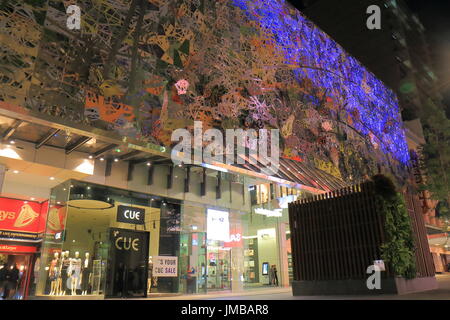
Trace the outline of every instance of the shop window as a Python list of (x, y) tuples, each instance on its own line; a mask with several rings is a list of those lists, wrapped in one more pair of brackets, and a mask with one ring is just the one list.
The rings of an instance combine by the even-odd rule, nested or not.
[[(144, 194), (76, 181), (70, 181), (54, 188), (52, 192), (42, 253), (37, 295), (65, 296), (86, 295), (113, 297), (144, 297), (151, 293), (170, 292), (178, 292), (178, 270), (174, 264), (179, 253), (180, 214), (180, 205), (175, 202)], [(166, 256), (167, 263), (171, 265), (167, 274), (162, 273), (155, 261), (160, 256)]]
[(252, 185), (247, 188), (249, 188), (250, 198), (251, 205), (254, 205), (258, 203), (258, 199), (257, 190), (255, 185)]

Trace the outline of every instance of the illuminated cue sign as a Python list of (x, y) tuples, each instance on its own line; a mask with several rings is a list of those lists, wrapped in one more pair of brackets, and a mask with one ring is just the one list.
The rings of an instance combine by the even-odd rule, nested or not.
[(145, 209), (139, 208), (120, 205), (118, 206), (117, 217), (117, 222), (121, 222), (126, 223), (143, 225), (145, 222)]

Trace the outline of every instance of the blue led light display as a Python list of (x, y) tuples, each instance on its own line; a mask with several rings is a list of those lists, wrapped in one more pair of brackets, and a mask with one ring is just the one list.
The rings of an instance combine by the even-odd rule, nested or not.
[(399, 112), (398, 100), (394, 92), (386, 86), (333, 40), (299, 12), (290, 5), (281, 0), (274, 1), (260, 0), (232, 0), (233, 4), (244, 11), (247, 18), (252, 21), (256, 21), (262, 28), (272, 34), (273, 43), (284, 55), (285, 63), (295, 67), (294, 72), (299, 82), (308, 79), (317, 87), (324, 89), (328, 97), (339, 102), (352, 117), (352, 125), (358, 133), (377, 142), (384, 153), (389, 154), (403, 164), (407, 164), (410, 158)]

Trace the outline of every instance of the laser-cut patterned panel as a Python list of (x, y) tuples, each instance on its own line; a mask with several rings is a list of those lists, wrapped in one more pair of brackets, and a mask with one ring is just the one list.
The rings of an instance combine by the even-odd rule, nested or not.
[(0, 7), (0, 101), (6, 101), (13, 104), (23, 106), (25, 102), (31, 83), (31, 79), (38, 50), (38, 46), (41, 38), (45, 16), (47, 0), (38, 0), (34, 1), (26, 0), (13, 0), (9, 1), (1, 1)]
[(344, 50), (285, 1), (245, 0), (214, 1), (210, 0), (108, 0), (96, 1), (80, 0), (75, 3), (82, 8), (82, 31), (67, 30), (65, 9), (73, 1), (49, 1), (44, 30), (33, 77), (26, 100), (11, 100), (32, 109), (133, 137), (142, 141), (171, 146), (170, 134), (175, 128), (192, 127), (194, 120), (202, 120), (205, 128), (280, 128), (283, 156), (302, 160), (345, 180), (358, 180), (377, 171), (377, 166), (392, 167), (398, 177), (403, 172), (401, 167), (409, 161), (408, 150), (401, 124), (396, 96)]

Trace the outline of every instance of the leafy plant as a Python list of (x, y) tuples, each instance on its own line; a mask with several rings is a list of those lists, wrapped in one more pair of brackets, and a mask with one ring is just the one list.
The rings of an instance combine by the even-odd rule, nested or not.
[(411, 279), (416, 277), (415, 250), (411, 221), (402, 195), (395, 190), (395, 186), (389, 178), (381, 175), (376, 175), (372, 179), (375, 183), (376, 196), (379, 202), (385, 218), (385, 229), (386, 241), (381, 245), (382, 259), (388, 263), (393, 269), (394, 273), (407, 279)]
[[(426, 142), (421, 149), (421, 167), (426, 176), (421, 187), (422, 190), (428, 190), (431, 194), (432, 199), (444, 202), (450, 202), (450, 121), (446, 116), (444, 110), (429, 100), (426, 105), (426, 109), (421, 116)], [(449, 217), (449, 212), (441, 211), (442, 217), (445, 216)]]

